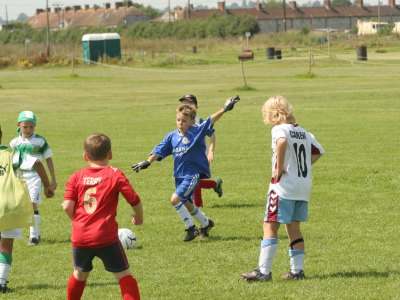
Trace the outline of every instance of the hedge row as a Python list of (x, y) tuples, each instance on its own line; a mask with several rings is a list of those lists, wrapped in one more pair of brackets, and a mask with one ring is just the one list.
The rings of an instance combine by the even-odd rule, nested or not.
[[(90, 33), (118, 32), (122, 38), (131, 39), (151, 39), (168, 38), (168, 37), (180, 39), (193, 38), (199, 38), (199, 39), (211, 37), (221, 38), (244, 35), (246, 31), (254, 34), (259, 32), (259, 28), (258, 24), (254, 18), (248, 16), (236, 17), (218, 17), (214, 16), (204, 20), (179, 21), (175, 22), (146, 22), (140, 23), (130, 26), (122, 26), (115, 28), (108, 28), (103, 26), (87, 28), (79, 28), (60, 30), (51, 30), (51, 40), (55, 43), (80, 43), (83, 34)], [(23, 44), (27, 40), (34, 42), (45, 42), (47, 37), (46, 29), (35, 30), (24, 23), (16, 23), (14, 30), (6, 30), (0, 31), (0, 44)]]

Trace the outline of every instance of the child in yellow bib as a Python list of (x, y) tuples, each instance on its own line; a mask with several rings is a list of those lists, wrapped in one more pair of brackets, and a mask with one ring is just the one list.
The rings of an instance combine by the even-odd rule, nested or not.
[[(12, 291), (7, 285), (7, 281), (12, 261), (13, 240), (17, 238), (22, 238), (21, 228), (28, 227), (33, 224), (32, 215), (32, 208), (28, 189), (25, 180), (18, 177), (17, 174), (19, 165), (13, 163), (14, 150), (1, 145), (2, 135), (1, 125), (0, 128), (0, 231), (1, 235), (0, 242), (0, 293), (7, 293)], [(46, 197), (53, 197), (54, 193), (42, 163), (35, 157), (28, 155), (26, 158), (26, 162), (36, 169), (45, 186), (45, 193)]]

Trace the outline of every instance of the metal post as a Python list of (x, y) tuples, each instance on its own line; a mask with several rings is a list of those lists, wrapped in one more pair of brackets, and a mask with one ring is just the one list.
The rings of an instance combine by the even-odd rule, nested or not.
[(170, 0), (168, 0), (168, 21), (170, 24), (171, 20), (171, 11), (170, 4)]
[(283, 16), (284, 28), (284, 32), (288, 31), (287, 30), (286, 17), (286, 2), (287, 1), (283, 0)]
[(6, 18), (6, 25), (8, 25), (9, 24), (8, 19), (8, 14), (7, 5), (5, 6)]
[(49, 59), (50, 55), (50, 30), (49, 15), (49, 11), (48, 0), (46, 0), (46, 14), (47, 28), (46, 33), (47, 31), (46, 42), (47, 56)]

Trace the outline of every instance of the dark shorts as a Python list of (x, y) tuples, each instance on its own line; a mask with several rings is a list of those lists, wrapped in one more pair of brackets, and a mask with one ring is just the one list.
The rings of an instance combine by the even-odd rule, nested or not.
[(194, 191), (198, 185), (200, 176), (199, 174), (194, 174), (196, 175), (188, 175), (183, 178), (175, 178), (175, 183), (176, 189), (174, 193), (179, 196), (184, 204), (187, 201), (193, 201), (193, 195)]
[(72, 248), (74, 264), (76, 268), (83, 272), (90, 272), (93, 268), (92, 260), (96, 257), (101, 259), (103, 263), (106, 270), (113, 273), (116, 273), (124, 271), (129, 268), (129, 264), (124, 250), (120, 242), (119, 241), (109, 246), (98, 248)]

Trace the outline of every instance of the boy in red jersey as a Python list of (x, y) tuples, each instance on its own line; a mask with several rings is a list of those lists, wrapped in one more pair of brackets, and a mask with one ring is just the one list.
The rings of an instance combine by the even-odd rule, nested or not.
[(143, 207), (140, 199), (121, 170), (107, 165), (112, 158), (111, 143), (110, 139), (104, 134), (92, 134), (84, 140), (84, 160), (89, 163), (89, 167), (80, 170), (73, 174), (67, 182), (63, 206), (66, 213), (72, 221), (72, 235), (71, 239), (73, 247), (74, 271), (68, 282), (67, 291), (67, 296), (69, 300), (81, 299), (89, 274), (93, 268), (92, 261), (97, 256), (102, 260), (106, 270), (113, 273), (120, 286), (123, 299), (141, 299), (136, 279), (132, 275), (127, 258), (118, 237), (118, 225), (116, 221), (118, 198), (119, 192), (123, 195), (127, 202), (132, 206), (133, 212), (132, 224), (137, 225), (143, 224)]

